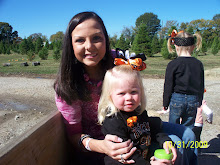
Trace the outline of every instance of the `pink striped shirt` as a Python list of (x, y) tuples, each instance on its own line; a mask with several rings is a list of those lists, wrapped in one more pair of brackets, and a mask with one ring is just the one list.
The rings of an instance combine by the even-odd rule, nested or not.
[(94, 138), (99, 138), (97, 139), (103, 138), (103, 134), (101, 132), (101, 127), (98, 123), (98, 117), (97, 119), (98, 113), (98, 104), (100, 96), (101, 90), (101, 82), (95, 84), (95, 81), (89, 80), (88, 76), (84, 74), (85, 80), (87, 83), (87, 89), (88, 87), (90, 94), (91, 92), (91, 101), (86, 101), (76, 100), (72, 102), (72, 105), (68, 105), (66, 102), (56, 95), (55, 98), (56, 104), (58, 109), (61, 113), (64, 119), (64, 121), (68, 135), (72, 135), (80, 133), (88, 134)]

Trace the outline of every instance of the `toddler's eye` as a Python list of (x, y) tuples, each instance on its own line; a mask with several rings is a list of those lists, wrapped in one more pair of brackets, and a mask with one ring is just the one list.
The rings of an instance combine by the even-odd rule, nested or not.
[(137, 91), (132, 91), (131, 94), (137, 94), (139, 92)]

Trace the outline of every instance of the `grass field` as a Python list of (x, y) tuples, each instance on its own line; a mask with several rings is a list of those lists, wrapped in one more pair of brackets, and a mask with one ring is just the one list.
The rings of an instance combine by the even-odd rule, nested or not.
[[(37, 74), (41, 75), (56, 74), (58, 70), (59, 65), (59, 61), (55, 61), (52, 57), (52, 53), (50, 50), (48, 60), (41, 60), (38, 56), (32, 61), (40, 61), (40, 65), (38, 66), (32, 66), (32, 62), (27, 60), (27, 55), (15, 54), (6, 55), (0, 54), (0, 74), (3, 75), (12, 75), (33, 74), (37, 75)], [(147, 76), (152, 76), (163, 77), (165, 73), (165, 70), (167, 65), (170, 60), (164, 60), (160, 53), (153, 56), (155, 57), (150, 57), (145, 61), (147, 65), (147, 69), (146, 69), (141, 73)], [(197, 58), (202, 61), (204, 65), (204, 69), (207, 70), (220, 67), (220, 51), (217, 55), (213, 55), (209, 53), (206, 55), (199, 55)], [(24, 62), (28, 62), (29, 66), (24, 67), (20, 64)], [(3, 63), (9, 63), (12, 65), (7, 67), (3, 67)]]
[[(146, 61), (147, 67), (148, 68), (143, 71), (143, 74), (152, 75), (158, 75), (160, 77), (165, 75), (166, 65), (172, 60), (166, 60), (160, 55), (162, 54), (157, 54), (153, 56), (155, 57), (149, 57)], [(206, 55), (200, 55), (196, 58), (198, 59), (203, 63), (205, 71), (206, 70), (207, 70), (215, 68), (219, 68), (220, 66), (220, 52), (216, 55), (215, 56), (209, 53)]]
[[(0, 69), (0, 73), (3, 74), (7, 75), (10, 74), (14, 75), (31, 74), (56, 74), (58, 70), (59, 65), (59, 61), (55, 61), (52, 56), (52, 52), (49, 52), (49, 55), (47, 60), (42, 60), (37, 56), (33, 61), (39, 61), (41, 65), (37, 66), (32, 66), (32, 61), (29, 61), (27, 59), (27, 55), (16, 54), (4, 55), (1, 54), (0, 57), (1, 64)], [(21, 63), (23, 63), (26, 62), (30, 65), (28, 66), (21, 66)], [(3, 64), (4, 63), (9, 63), (12, 65), (4, 67)]]

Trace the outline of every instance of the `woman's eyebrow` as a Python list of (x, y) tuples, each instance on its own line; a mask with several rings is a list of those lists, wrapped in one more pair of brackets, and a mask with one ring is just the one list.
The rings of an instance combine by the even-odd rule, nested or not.
[[(104, 34), (103, 35), (105, 34), (101, 31), (97, 32), (96, 32), (89, 36), (93, 36), (98, 34), (98, 35), (102, 34), (100, 35)], [(75, 37), (79, 38), (83, 38), (85, 36), (81, 35), (75, 35), (71, 37), (77, 38)]]

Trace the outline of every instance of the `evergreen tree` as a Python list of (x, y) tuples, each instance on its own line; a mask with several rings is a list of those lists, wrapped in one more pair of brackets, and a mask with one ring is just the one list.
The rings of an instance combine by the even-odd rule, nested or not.
[(9, 45), (6, 50), (6, 54), (9, 54), (7, 55), (11, 54)]
[(162, 57), (165, 59), (170, 59), (170, 53), (168, 52), (167, 45), (167, 40), (164, 40), (162, 49), (161, 50)]
[(218, 45), (218, 50), (220, 50), (220, 41)]
[(53, 59), (55, 60), (59, 60), (61, 58), (60, 49), (56, 47), (54, 47), (53, 52)]
[(56, 47), (60, 50), (62, 50), (62, 41), (60, 40), (58, 40), (54, 43), (54, 47)]
[(48, 49), (45, 47), (41, 49), (38, 54), (42, 61), (43, 60), (47, 60), (48, 58), (49, 52), (48, 54)]
[(160, 44), (159, 42), (160, 46), (160, 53), (162, 51), (163, 45), (163, 44), (166, 39), (160, 39)]
[(47, 39), (45, 46), (48, 50), (49, 48), (49, 43)]
[(164, 40), (162, 49), (161, 50), (162, 57), (165, 59), (173, 59), (178, 56), (177, 55), (176, 53), (171, 53), (173, 54), (169, 53), (169, 52), (167, 48), (167, 40)]
[(215, 55), (217, 54), (219, 50), (218, 47), (219, 46), (218, 43), (219, 45), (218, 37), (215, 37), (215, 38), (212, 44), (211, 51), (212, 54)]
[(151, 39), (148, 34), (146, 24), (141, 24), (137, 31), (137, 33), (134, 40), (132, 47), (132, 49), (136, 54), (140, 53), (144, 53), (145, 55), (149, 57), (152, 56), (151, 47)]
[(117, 47), (115, 48), (121, 48), (119, 49), (125, 50), (129, 49), (129, 46), (126, 42), (124, 35), (122, 34), (117, 42), (115, 46)]
[(35, 58), (35, 56), (33, 50), (29, 50), (27, 53), (27, 58), (29, 61), (33, 61)]
[(35, 52), (36, 54), (42, 49), (43, 45), (43, 41), (41, 37), (38, 37), (36, 41), (35, 48)]
[(158, 54), (156, 53), (160, 52), (160, 44), (158, 39), (156, 35), (153, 37), (153, 39), (151, 45), (152, 50), (152, 54)]
[(207, 48), (207, 44), (205, 40), (202, 40), (202, 49), (201, 47), (202, 54), (203, 52), (206, 56)]
[(28, 51), (34, 51), (35, 49), (34, 43), (33, 42), (31, 38), (29, 36), (27, 39)]
[(145, 24), (146, 25), (145, 30), (148, 34), (148, 37), (149, 35), (152, 40), (153, 37), (161, 27), (160, 23), (160, 19), (159, 21), (158, 16), (152, 13), (145, 13), (141, 15), (136, 19), (136, 23), (135, 23), (137, 28), (138, 28), (143, 24)]
[(3, 44), (2, 53), (2, 54), (6, 54), (7, 50), (5, 44)]
[(0, 43), (0, 54), (3, 54), (4, 50), (4, 45), (2, 40)]
[(12, 49), (11, 50), (16, 53), (20, 53), (19, 48), (19, 44), (15, 43), (12, 44)]
[(28, 45), (27, 39), (25, 38), (24, 38), (19, 47), (20, 53), (23, 54), (27, 54), (28, 50), (29, 50)]

